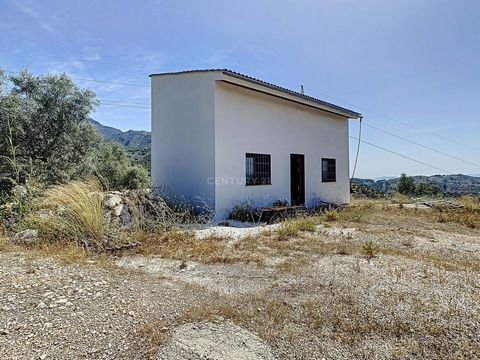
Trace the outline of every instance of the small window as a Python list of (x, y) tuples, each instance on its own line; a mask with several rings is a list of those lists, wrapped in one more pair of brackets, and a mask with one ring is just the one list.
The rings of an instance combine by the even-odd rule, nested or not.
[(271, 185), (271, 155), (267, 154), (262, 154), (246, 153), (246, 185)]
[(336, 159), (329, 159), (323, 158), (322, 161), (322, 182), (335, 182), (336, 180)]

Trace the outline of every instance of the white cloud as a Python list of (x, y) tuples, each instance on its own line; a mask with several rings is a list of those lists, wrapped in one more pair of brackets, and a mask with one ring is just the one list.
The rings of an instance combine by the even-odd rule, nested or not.
[(40, 13), (39, 9), (38, 4), (30, 0), (11, 0), (10, 3), (18, 10), (22, 13), (26, 15), (33, 20), (45, 31), (55, 38), (60, 39), (64, 37), (62, 32), (57, 29), (49, 22), (48, 22), (46, 17)]

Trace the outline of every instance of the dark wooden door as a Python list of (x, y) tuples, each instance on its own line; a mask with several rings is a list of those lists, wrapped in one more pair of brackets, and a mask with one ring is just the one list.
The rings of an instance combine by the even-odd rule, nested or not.
[(305, 178), (304, 159), (304, 155), (296, 154), (291, 154), (290, 157), (291, 183), (291, 205), (305, 205)]

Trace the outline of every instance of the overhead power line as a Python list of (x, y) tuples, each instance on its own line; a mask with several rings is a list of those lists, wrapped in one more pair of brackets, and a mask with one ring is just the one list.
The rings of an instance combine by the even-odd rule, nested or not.
[(125, 107), (141, 109), (146, 109), (150, 110), (150, 107), (142, 106), (130, 105), (126, 104), (110, 103), (100, 102), (101, 105), (116, 106), (121, 107)]
[(359, 139), (353, 136), (349, 137), (357, 141), (361, 141), (361, 142), (371, 146), (382, 150), (396, 155), (398, 156), (409, 160), (415, 162), (433, 169), (438, 170), (445, 173), (450, 173), (452, 172), (446, 170), (422, 161), (413, 158), (399, 153), (381, 146), (374, 144), (364, 140)]
[(128, 100), (119, 100), (109, 99), (101, 98), (103, 99), (98, 99), (103, 102), (108, 101), (106, 102), (123, 103), (137, 105), (144, 105), (150, 107), (150, 103), (144, 103), (136, 102)]
[[(122, 86), (140, 87), (149, 88), (151, 87), (149, 85), (145, 85), (132, 83), (128, 83), (113, 81), (109, 81), (94, 79), (70, 77), (74, 80), (92, 82), (100, 83), (111, 84)], [(19, 71), (5, 70), (6, 72), (14, 74), (19, 73)]]
[(437, 153), (457, 160), (470, 165), (480, 168), (480, 164), (477, 164), (448, 153), (442, 151), (425, 145), (420, 143), (398, 135), (382, 129), (373, 125), (363, 124), (365, 126), (376, 130), (389, 135), (416, 145), (429, 150)]
[[(120, 66), (132, 68), (133, 67), (145, 69), (145, 65), (142, 64), (124, 63), (111, 62), (102, 60), (99, 58), (77, 57), (64, 57), (56, 55), (52, 55), (39, 53), (27, 51), (19, 50), (12, 51), (1, 49), (0, 52), (3, 53), (15, 53), (26, 54), (34, 57), (38, 57), (56, 59), (60, 61), (77, 61), (94, 62), (100, 64)], [(161, 71), (161, 68), (152, 68), (151, 71), (157, 71), (157, 70)]]
[(150, 86), (148, 85), (136, 84), (132, 83), (128, 83), (112, 81), (107, 81), (94, 79), (82, 78), (76, 78), (72, 77), (72, 79), (80, 81), (84, 81), (100, 83), (113, 84), (117, 85), (126, 86), (139, 87), (150, 88)]
[[(480, 148), (457, 140), (449, 137), (445, 136), (432, 132), (427, 131), (421, 128), (403, 121), (396, 119), (390, 116), (352, 103), (338, 98), (332, 97), (326, 94), (323, 94), (319, 92), (315, 92), (322, 96), (326, 96), (330, 98), (341, 102), (367, 112), (378, 116), (384, 118), (388, 120), (402, 125), (430, 135), (451, 143), (479, 151), (480, 151)], [(319, 96), (313, 93), (311, 93), (315, 96)]]

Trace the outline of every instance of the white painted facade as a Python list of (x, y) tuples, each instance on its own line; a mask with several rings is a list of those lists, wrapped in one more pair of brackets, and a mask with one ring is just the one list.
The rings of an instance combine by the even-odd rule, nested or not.
[[(307, 206), (318, 200), (340, 204), (349, 203), (349, 161), (348, 118), (358, 118), (360, 114), (226, 70), (212, 70), (152, 75), (152, 181), (154, 187), (160, 187), (191, 201), (201, 199), (213, 209), (217, 220), (224, 219), (235, 204), (247, 200), (259, 205), (269, 205), (275, 200), (291, 200), (290, 181), (290, 154), (304, 154), (305, 202)], [(271, 154), (271, 185), (246, 186), (246, 153)], [(322, 182), (322, 158), (336, 158), (336, 182)]]

